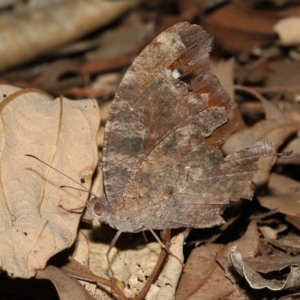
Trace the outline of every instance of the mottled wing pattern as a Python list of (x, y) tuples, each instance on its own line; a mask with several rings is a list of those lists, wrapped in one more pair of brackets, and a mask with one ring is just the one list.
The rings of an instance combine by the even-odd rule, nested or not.
[[(219, 91), (215, 91), (203, 96), (202, 94), (213, 89), (207, 85), (214, 84), (205, 79), (209, 68), (208, 57), (212, 38), (198, 26), (185, 23), (179, 23), (165, 31), (150, 43), (135, 60), (124, 77), (111, 107), (110, 113), (105, 130), (103, 153), (103, 167), (106, 195), (110, 204), (113, 208), (122, 206), (125, 187), (133, 174), (156, 146), (171, 132), (192, 116), (203, 110), (209, 105), (222, 105), (222, 110), (229, 110), (234, 105), (221, 87)], [(194, 94), (197, 89), (199, 95)], [(219, 96), (214, 98), (216, 92)]]
[(235, 105), (218, 81), (209, 71), (209, 54), (211, 38), (198, 26), (180, 22), (164, 32), (151, 42), (136, 59), (126, 74), (115, 97), (106, 127), (103, 163), (106, 195), (112, 208), (117, 213), (136, 221), (133, 228), (137, 229), (145, 227), (156, 229), (183, 227), (208, 227), (223, 223), (219, 211), (231, 200), (237, 200), (242, 197), (252, 199), (253, 191), (250, 186), (252, 176), (257, 170), (256, 161), (262, 155), (273, 153), (273, 146), (268, 143), (260, 143), (225, 158), (219, 148), (235, 126), (228, 120), (228, 113)]
[[(168, 162), (164, 164), (159, 175), (157, 173), (153, 174), (151, 170), (156, 169), (155, 158), (163, 156), (165, 141), (158, 146), (135, 174), (125, 192), (125, 202), (133, 196), (139, 201), (138, 215), (139, 223), (135, 226), (159, 229), (184, 227), (203, 228), (222, 224), (223, 220), (220, 216), (220, 212), (229, 201), (236, 201), (242, 198), (251, 199), (254, 191), (251, 187), (251, 180), (257, 169), (256, 163), (259, 157), (268, 154), (273, 154), (273, 144), (265, 142), (261, 142), (224, 158), (220, 150), (212, 150), (209, 143), (205, 141), (197, 145), (191, 139), (180, 137), (179, 129), (174, 135), (181, 138), (178, 142), (176, 150), (168, 155)], [(198, 132), (197, 128), (187, 127), (194, 135)], [(187, 147), (191, 150), (187, 154), (181, 155)]]

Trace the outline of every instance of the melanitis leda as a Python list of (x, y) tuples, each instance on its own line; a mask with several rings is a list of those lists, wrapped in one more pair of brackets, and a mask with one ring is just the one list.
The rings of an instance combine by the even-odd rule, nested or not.
[(239, 152), (224, 157), (220, 148), (226, 138), (233, 130), (235, 125), (228, 120), (228, 113), (236, 106), (216, 77), (209, 72), (209, 53), (212, 39), (201, 27), (184, 22), (176, 24), (162, 33), (151, 42), (134, 61), (124, 77), (113, 101), (105, 130), (102, 162), (104, 179), (105, 195), (91, 200), (87, 206), (90, 214), (121, 232), (136, 232), (146, 229), (166, 229), (182, 227), (204, 228), (222, 224), (223, 220), (220, 213), (226, 204), (241, 198), (251, 199), (253, 195), (251, 180), (257, 169), (257, 161), (260, 156), (275, 154), (270, 142), (260, 142)]

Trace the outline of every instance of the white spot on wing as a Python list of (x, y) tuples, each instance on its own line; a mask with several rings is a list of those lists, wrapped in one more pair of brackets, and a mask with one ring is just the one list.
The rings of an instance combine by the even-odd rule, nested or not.
[(181, 74), (179, 70), (178, 69), (174, 69), (172, 72), (173, 77), (176, 79), (180, 78)]

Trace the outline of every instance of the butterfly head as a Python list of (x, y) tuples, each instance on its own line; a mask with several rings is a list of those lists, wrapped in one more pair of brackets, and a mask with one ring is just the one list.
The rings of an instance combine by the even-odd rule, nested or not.
[(107, 221), (109, 215), (111, 215), (111, 207), (109, 204), (105, 195), (103, 195), (103, 196), (91, 199), (88, 203), (87, 206), (87, 210), (91, 217), (98, 219), (105, 222)]

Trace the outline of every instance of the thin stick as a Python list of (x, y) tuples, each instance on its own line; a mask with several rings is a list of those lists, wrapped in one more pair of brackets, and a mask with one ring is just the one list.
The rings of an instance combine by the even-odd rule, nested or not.
[(163, 230), (163, 234), (162, 236), (164, 248), (163, 246), (160, 253), (155, 266), (145, 284), (141, 290), (136, 297), (130, 299), (133, 300), (139, 300), (144, 299), (150, 288), (156, 279), (168, 254), (168, 251), (170, 247), (170, 229), (165, 229), (167, 230)]

